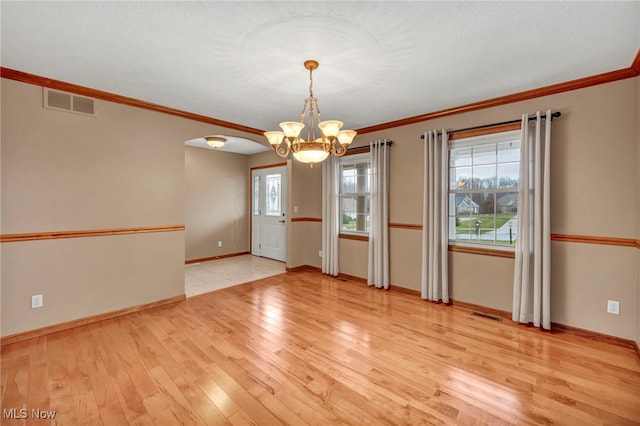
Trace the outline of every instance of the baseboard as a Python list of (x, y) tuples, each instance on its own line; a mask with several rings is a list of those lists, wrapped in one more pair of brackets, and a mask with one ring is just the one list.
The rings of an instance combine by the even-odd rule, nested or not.
[(91, 316), (49, 326), (6, 336), (0, 338), (0, 346), (4, 346), (23, 341), (67, 330), (81, 326), (102, 321), (145, 310), (186, 300), (186, 294), (177, 296), (145, 304)]
[(638, 351), (638, 346), (635, 341), (592, 331), (553, 322), (551, 323), (552, 331), (556, 331), (574, 335), (605, 343), (607, 343), (626, 348)]
[(512, 313), (510, 312), (488, 307), (471, 303), (459, 301), (459, 300), (450, 299), (450, 303), (451, 305), (466, 309), (472, 311), (476, 311), (488, 314), (512, 321)]
[(397, 286), (398, 285), (390, 285), (390, 290), (397, 292), (398, 292), (415, 296), (421, 297), (421, 291)]
[(309, 265), (300, 265), (300, 266), (289, 268), (290, 267), (285, 268), (286, 272), (295, 272), (310, 271), (322, 273), (322, 272), (321, 268)]
[[(609, 335), (562, 324), (551, 322), (552, 331), (574, 335), (597, 341), (635, 350), (640, 358), (640, 347), (636, 341)], [(472, 311), (476, 311), (496, 316), (511, 321), (515, 324), (520, 324), (512, 321), (512, 313), (510, 312), (484, 306), (466, 302), (450, 299), (451, 305)], [(389, 290), (417, 296), (422, 296), (420, 291), (397, 286), (392, 284)], [(348, 274), (340, 273), (338, 277), (361, 283), (367, 283), (366, 279)], [(319, 268), (312, 267), (308, 265), (304, 265), (294, 268), (287, 268), (287, 271), (291, 271), (312, 270), (320, 272)]]
[[(551, 331), (569, 334), (600, 342), (611, 344), (622, 347), (637, 350), (640, 357), (640, 349), (635, 341), (622, 338), (579, 328), (558, 323), (552, 321), (551, 326)], [(451, 300), (452, 305), (474, 311), (485, 313), (502, 318), (517, 324), (520, 324), (513, 321), (511, 312), (501, 310), (465, 302)]]
[(185, 264), (190, 264), (215, 260), (226, 258), (234, 257), (251, 254), (249, 251), (243, 251), (245, 252), (234, 253), (216, 256), (210, 257), (202, 258), (187, 260), (186, 259)]
[(338, 278), (342, 278), (361, 283), (367, 284), (367, 279), (359, 277), (352, 275), (341, 273), (339, 273)]

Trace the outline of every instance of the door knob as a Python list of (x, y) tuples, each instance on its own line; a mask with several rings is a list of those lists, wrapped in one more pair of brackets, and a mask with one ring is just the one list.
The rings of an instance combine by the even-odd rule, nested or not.
[(285, 223), (285, 220), (279, 220), (280, 223)]

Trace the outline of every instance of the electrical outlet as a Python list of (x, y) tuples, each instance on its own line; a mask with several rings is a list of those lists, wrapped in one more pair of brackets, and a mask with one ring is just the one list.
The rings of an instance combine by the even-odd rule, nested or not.
[(322, 250), (319, 250), (319, 257), (323, 257), (323, 253)]
[(222, 241), (218, 241), (218, 247), (222, 247), (223, 245)]
[(39, 308), (43, 306), (43, 295), (41, 294), (37, 295), (35, 295), (31, 296), (31, 308)]
[(607, 307), (607, 313), (618, 315), (620, 315), (620, 302), (618, 301), (608, 300)]

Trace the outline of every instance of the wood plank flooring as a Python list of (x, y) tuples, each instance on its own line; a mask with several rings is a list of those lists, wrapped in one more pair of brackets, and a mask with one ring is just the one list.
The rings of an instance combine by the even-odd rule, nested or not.
[[(2, 424), (110, 425), (337, 425), (420, 424), (471, 425), (544, 424), (583, 425), (598, 424), (621, 425), (640, 424), (640, 360), (635, 351), (567, 334), (543, 332), (508, 322), (500, 323), (472, 315), (468, 310), (425, 302), (415, 295), (369, 288), (364, 284), (328, 278), (314, 271), (284, 274), (190, 298), (181, 302), (2, 347), (1, 396), (3, 417), (27, 408), (27, 419), (1, 420)], [(55, 420), (35, 420), (32, 409), (55, 411)]]

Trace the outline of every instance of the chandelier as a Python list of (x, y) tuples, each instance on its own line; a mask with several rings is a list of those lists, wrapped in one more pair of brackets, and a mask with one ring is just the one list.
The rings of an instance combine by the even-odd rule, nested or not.
[[(285, 159), (291, 151), (296, 160), (309, 164), (312, 168), (314, 163), (319, 163), (323, 161), (331, 154), (337, 157), (342, 157), (358, 132), (351, 130), (340, 130), (343, 125), (342, 121), (332, 120), (320, 122), (320, 112), (317, 100), (313, 95), (313, 82), (312, 73), (320, 64), (314, 60), (308, 60), (304, 62), (304, 66), (309, 72), (310, 83), (309, 88), (309, 97), (305, 99), (304, 105), (299, 122), (292, 121), (279, 123), (283, 131), (268, 131), (263, 133), (277, 155)], [(306, 140), (300, 136), (305, 125), (307, 129)], [(316, 122), (319, 129), (319, 137), (316, 137)]]

